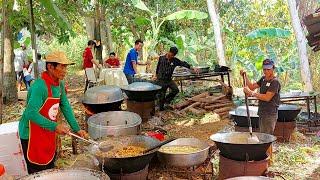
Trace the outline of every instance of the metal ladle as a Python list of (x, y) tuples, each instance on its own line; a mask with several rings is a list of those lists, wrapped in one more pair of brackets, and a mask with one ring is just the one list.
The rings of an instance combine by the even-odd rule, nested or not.
[(75, 137), (82, 140), (83, 141), (87, 142), (91, 144), (96, 145), (98, 146), (100, 151), (106, 152), (109, 151), (114, 148), (112, 145), (103, 145), (102, 147), (101, 143), (99, 143), (93, 140), (89, 139), (82, 138), (82, 137), (75, 134), (71, 132), (69, 132), (68, 135)]

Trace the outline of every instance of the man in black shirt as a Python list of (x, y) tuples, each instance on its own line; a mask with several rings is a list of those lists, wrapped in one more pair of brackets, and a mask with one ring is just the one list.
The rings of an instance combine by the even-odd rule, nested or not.
[[(190, 69), (191, 66), (186, 62), (182, 61), (174, 56), (178, 53), (178, 49), (175, 47), (171, 47), (168, 53), (164, 55), (159, 57), (159, 60), (157, 65), (156, 74), (156, 79), (155, 83), (161, 86), (162, 88), (160, 94), (159, 102), (160, 106), (160, 111), (164, 111), (164, 105), (165, 103), (170, 104), (170, 103), (178, 93), (180, 91), (179, 90), (176, 84), (172, 79), (172, 75), (174, 70), (176, 66), (182, 66)], [(166, 92), (168, 88), (170, 89), (170, 93), (166, 96)]]

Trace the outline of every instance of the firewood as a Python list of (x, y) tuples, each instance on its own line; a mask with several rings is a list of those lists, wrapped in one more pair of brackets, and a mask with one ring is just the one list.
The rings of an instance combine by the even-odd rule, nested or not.
[(213, 110), (215, 113), (220, 114), (218, 113), (228, 112), (233, 108), (229, 107), (224, 107), (222, 108), (221, 108)]
[(176, 104), (174, 107), (174, 109), (178, 109), (179, 110), (184, 108), (185, 107), (186, 107), (192, 103), (192, 101), (187, 100)]
[(194, 99), (205, 97), (210, 95), (208, 91), (204, 92), (195, 96), (194, 96), (190, 99), (196, 98)]
[(188, 111), (196, 115), (201, 115), (205, 114), (206, 111), (204, 110), (199, 110), (192, 107), (188, 109)]
[(187, 112), (188, 110), (188, 109), (196, 107), (200, 105), (202, 103), (198, 102), (194, 102), (194, 103), (188, 106), (181, 110), (181, 112)]
[(225, 103), (223, 103), (211, 105), (205, 106), (204, 109), (208, 110), (212, 110), (217, 109), (221, 107), (228, 107), (233, 106), (233, 103), (229, 102)]

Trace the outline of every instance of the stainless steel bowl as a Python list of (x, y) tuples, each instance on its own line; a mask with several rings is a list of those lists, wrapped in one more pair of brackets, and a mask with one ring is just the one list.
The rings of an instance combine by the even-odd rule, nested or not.
[(153, 84), (149, 82), (135, 82), (126, 86), (122, 87), (122, 89), (130, 91), (150, 91), (157, 90), (161, 89), (161, 87), (157, 85)]
[(104, 112), (92, 115), (88, 120), (88, 130), (89, 134), (92, 139), (97, 139), (109, 136), (134, 135), (138, 134), (140, 130), (140, 126), (142, 121), (141, 117), (137, 114), (132, 112), (124, 111), (110, 111), (108, 112)]
[(88, 89), (85, 93), (83, 101), (84, 104), (102, 104), (118, 102), (123, 100), (124, 99), (123, 94), (120, 88), (116, 86), (110, 86), (105, 85), (101, 86), (96, 86)]
[(103, 172), (85, 168), (74, 168), (70, 169), (51, 169), (43, 171), (42, 171), (32, 174), (19, 178), (21, 180), (56, 180), (60, 179), (67, 180), (110, 180), (110, 179), (107, 174), (103, 173)]
[(169, 166), (178, 167), (190, 167), (198, 165), (203, 163), (208, 157), (209, 150), (209, 146), (207, 143), (195, 138), (179, 138), (167, 144), (162, 146), (163, 147), (171, 146), (176, 145), (184, 145), (195, 146), (199, 148), (200, 150), (196, 152), (187, 154), (178, 154), (166, 153), (158, 151), (157, 154), (159, 160)]

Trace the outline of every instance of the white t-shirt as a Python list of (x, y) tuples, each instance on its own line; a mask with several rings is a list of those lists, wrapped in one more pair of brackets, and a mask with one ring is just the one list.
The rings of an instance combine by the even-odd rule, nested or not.
[[(45, 61), (41, 60), (36, 61), (38, 62), (38, 73), (40, 76), (42, 72), (46, 71), (45, 65)], [(31, 63), (28, 69), (29, 72), (31, 72), (32, 79), (33, 77), (35, 80), (34, 67), (33, 69), (34, 63)]]
[(28, 64), (27, 58), (27, 54), (25, 50), (20, 49), (18, 50), (17, 50), (13, 53), (15, 54), (14, 63), (14, 67), (16, 72), (24, 71), (23, 70), (23, 66)]

